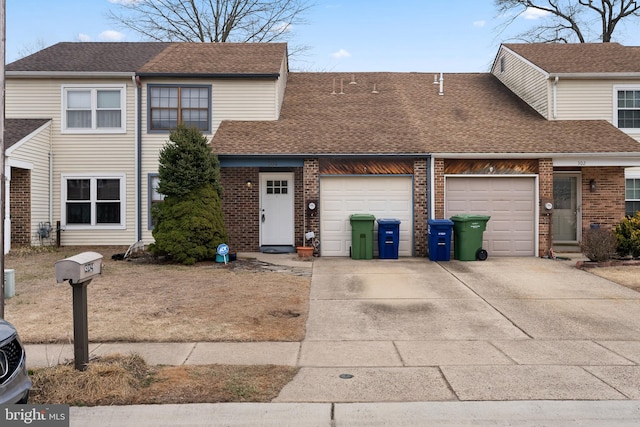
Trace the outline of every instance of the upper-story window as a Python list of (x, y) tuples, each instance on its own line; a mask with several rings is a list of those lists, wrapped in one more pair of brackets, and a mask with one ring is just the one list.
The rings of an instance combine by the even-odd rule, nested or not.
[(125, 85), (109, 85), (96, 87), (94, 86), (78, 85), (63, 87), (63, 132), (70, 133), (120, 133), (125, 132)]
[(211, 90), (210, 86), (183, 85), (179, 86), (169, 85), (149, 85), (149, 131), (167, 131), (176, 128), (179, 123), (188, 126), (194, 126), (204, 132), (209, 132), (211, 128)]
[(640, 129), (640, 87), (618, 87), (615, 89), (616, 105), (614, 120), (617, 127), (623, 129)]

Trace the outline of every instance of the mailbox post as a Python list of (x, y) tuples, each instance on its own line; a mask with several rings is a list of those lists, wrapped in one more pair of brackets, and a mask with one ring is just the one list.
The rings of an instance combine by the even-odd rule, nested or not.
[(73, 291), (73, 310), (74, 332), (74, 358), (76, 370), (84, 371), (89, 361), (88, 340), (87, 286), (95, 276), (101, 274), (102, 255), (95, 252), (84, 252), (79, 254), (56, 262), (55, 264), (56, 282), (61, 283), (68, 279)]

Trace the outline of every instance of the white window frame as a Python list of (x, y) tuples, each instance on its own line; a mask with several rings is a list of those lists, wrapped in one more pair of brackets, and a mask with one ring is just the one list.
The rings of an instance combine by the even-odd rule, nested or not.
[[(98, 134), (111, 133), (126, 133), (126, 121), (127, 117), (126, 110), (126, 84), (107, 84), (103, 85), (63, 85), (61, 95), (62, 100), (61, 113), (62, 133), (71, 134), (89, 134), (94, 133)], [(67, 121), (67, 103), (68, 99), (67, 94), (73, 91), (91, 91), (91, 128), (69, 128)], [(97, 92), (101, 90), (112, 91), (116, 90), (120, 91), (120, 100), (121, 126), (117, 128), (113, 127), (101, 128), (97, 127)]]
[[(640, 127), (636, 128), (621, 128), (618, 123), (618, 91), (640, 91), (640, 85), (613, 85), (613, 100), (612, 104), (613, 108), (613, 118), (612, 122), (614, 126), (624, 132), (629, 133), (640, 133)], [(640, 108), (637, 109), (640, 110)]]
[(148, 229), (151, 230), (155, 227), (152, 220), (151, 211), (154, 204), (160, 203), (164, 200), (165, 196), (162, 194), (157, 192), (157, 185), (159, 182), (159, 173), (149, 173), (148, 176), (148, 214)]
[(635, 202), (640, 201), (637, 199), (628, 199), (626, 195), (627, 193), (626, 180), (631, 179), (636, 180), (640, 180), (640, 171), (633, 171), (629, 172), (626, 172), (625, 175), (625, 215), (626, 213), (626, 203), (630, 201)]
[[(103, 229), (107, 230), (122, 229), (126, 229), (126, 173), (103, 173), (99, 174), (61, 174), (61, 226), (67, 230), (90, 230)], [(97, 224), (96, 215), (97, 189), (97, 179), (120, 179), (120, 224)], [(67, 181), (73, 179), (90, 179), (90, 185), (91, 220), (91, 224), (67, 224)]]

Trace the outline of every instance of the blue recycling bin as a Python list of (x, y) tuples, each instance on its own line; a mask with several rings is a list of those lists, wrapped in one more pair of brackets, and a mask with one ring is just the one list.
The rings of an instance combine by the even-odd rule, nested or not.
[(398, 259), (399, 237), (399, 226), (401, 222), (399, 219), (382, 218), (377, 219), (378, 227), (378, 241), (379, 259)]
[(428, 237), (429, 257), (431, 261), (449, 261), (450, 259), (451, 238), (454, 222), (448, 219), (428, 219)]

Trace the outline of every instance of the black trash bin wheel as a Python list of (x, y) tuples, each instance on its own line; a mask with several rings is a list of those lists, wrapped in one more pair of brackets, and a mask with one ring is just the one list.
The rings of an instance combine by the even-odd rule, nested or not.
[(477, 251), (476, 256), (477, 260), (483, 261), (487, 259), (488, 257), (488, 252), (482, 248)]

